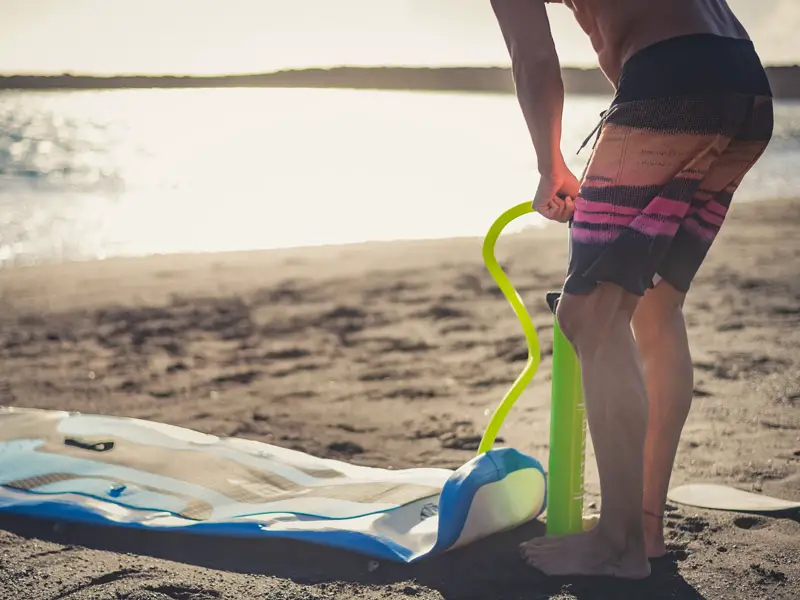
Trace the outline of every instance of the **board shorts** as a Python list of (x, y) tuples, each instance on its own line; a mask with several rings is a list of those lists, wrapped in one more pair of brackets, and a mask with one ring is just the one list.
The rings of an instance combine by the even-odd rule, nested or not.
[(671, 38), (637, 52), (623, 66), (617, 92), (599, 127), (599, 134), (583, 176), (570, 227), (570, 258), (563, 291), (570, 294), (588, 294), (600, 283), (613, 283), (640, 297), (662, 278), (680, 291), (687, 292), (722, 225), (737, 187), (766, 149), (773, 132), (773, 108), (771, 87), (751, 41), (702, 34)]

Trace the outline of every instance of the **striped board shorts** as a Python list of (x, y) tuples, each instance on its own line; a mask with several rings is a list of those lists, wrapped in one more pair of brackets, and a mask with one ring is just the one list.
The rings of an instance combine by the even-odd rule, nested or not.
[(596, 143), (582, 179), (570, 228), (570, 256), (564, 293), (588, 294), (600, 283), (613, 283), (638, 296), (663, 279), (680, 291), (687, 292), (722, 225), (737, 187), (766, 149), (773, 131), (773, 104), (769, 83), (751, 41), (702, 34), (672, 38), (641, 50), (625, 63), (615, 98), (603, 118)]

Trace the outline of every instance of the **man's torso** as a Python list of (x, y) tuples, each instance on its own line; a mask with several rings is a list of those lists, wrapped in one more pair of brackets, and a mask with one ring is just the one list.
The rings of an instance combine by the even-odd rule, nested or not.
[(578, 23), (588, 36), (598, 56), (600, 67), (612, 83), (617, 84), (623, 63), (640, 49), (665, 39), (695, 33), (707, 33), (736, 38), (747, 38), (747, 32), (729, 8), (725, 0), (545, 0), (550, 3), (561, 3), (572, 10)]

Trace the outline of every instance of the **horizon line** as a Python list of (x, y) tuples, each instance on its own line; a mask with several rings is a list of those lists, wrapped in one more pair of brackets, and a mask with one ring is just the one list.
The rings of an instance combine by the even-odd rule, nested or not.
[[(221, 73), (197, 73), (193, 74), (176, 72), (155, 73), (139, 72), (85, 72), (65, 70), (58, 72), (54, 71), (38, 72), (0, 72), (0, 77), (77, 77), (105, 78), (124, 77), (130, 78), (137, 77), (157, 78), (162, 77), (203, 79), (208, 78), (239, 77), (266, 75), (288, 72), (329, 70), (358, 69), (432, 70), (464, 69), (479, 70), (497, 69), (502, 70), (511, 70), (510, 65), (476, 65), (472, 64), (430, 65), (379, 65), (340, 64), (338, 65), (288, 67), (272, 70), (240, 72), (236, 71)], [(796, 63), (786, 63), (764, 64), (764, 68), (769, 69), (779, 68), (783, 69), (800, 68), (800, 62)], [(573, 65), (563, 64), (560, 69), (570, 69), (588, 71), (600, 71), (599, 66)]]

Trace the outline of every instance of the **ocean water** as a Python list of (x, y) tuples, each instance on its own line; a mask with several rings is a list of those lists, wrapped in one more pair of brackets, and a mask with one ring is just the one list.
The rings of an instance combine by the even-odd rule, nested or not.
[[(537, 182), (534, 153), (517, 104), (512, 96), (471, 94), (289, 89), (216, 89), (208, 90), (128, 90), (92, 92), (6, 92), (0, 94), (0, 267), (60, 261), (162, 253), (256, 249), (381, 240), (483, 235), (494, 218), (506, 208), (530, 198)], [(777, 103), (775, 140), (738, 192), (738, 202), (800, 195), (800, 103)], [(606, 97), (568, 97), (565, 105), (563, 145), (569, 164), (579, 175), (591, 150), (574, 155), (610, 100)], [(536, 216), (519, 226), (536, 225)]]

